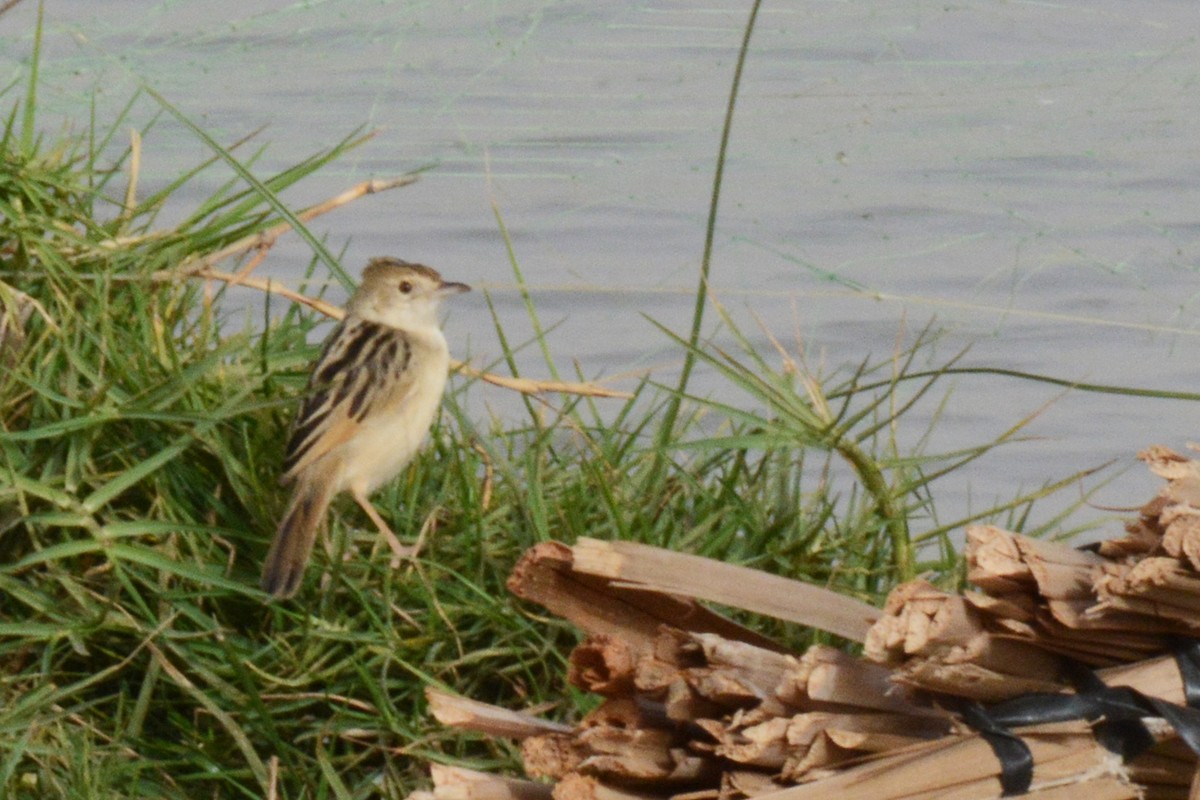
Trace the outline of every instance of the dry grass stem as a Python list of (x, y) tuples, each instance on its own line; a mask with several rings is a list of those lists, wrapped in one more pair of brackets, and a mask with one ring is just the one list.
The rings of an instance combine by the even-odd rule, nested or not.
[[(228, 258), (244, 254), (252, 250), (269, 250), (279, 238), (294, 228), (289, 221), (282, 221), (267, 229), (243, 238), (193, 260), (186, 260), (173, 271), (185, 274), (197, 274)], [(302, 222), (306, 222), (344, 206), (365, 196), (414, 184), (418, 179), (418, 175), (404, 175), (389, 179), (373, 179), (364, 181), (322, 202), (298, 212), (295, 216)]]
[[(335, 305), (290, 289), (270, 279), (255, 278), (248, 273), (261, 259), (261, 253), (245, 268), (235, 274), (217, 270), (206, 264), (220, 259), (206, 258), (203, 265), (158, 272), (152, 275), (153, 279), (163, 281), (178, 280), (180, 276), (220, 281), (231, 286), (241, 286), (276, 295), (308, 307), (335, 320), (341, 320), (345, 310)], [(602, 398), (632, 398), (630, 393), (606, 388), (592, 383), (534, 379), (506, 376), (479, 370), (460, 360), (451, 359), (451, 370), (496, 386), (528, 395), (555, 393)], [(258, 245), (251, 243), (240, 246), (240, 252)]]

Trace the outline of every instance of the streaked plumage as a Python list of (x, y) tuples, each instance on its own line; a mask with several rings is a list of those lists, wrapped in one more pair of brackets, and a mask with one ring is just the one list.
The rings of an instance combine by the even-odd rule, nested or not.
[[(413, 382), (413, 373), (406, 371), (412, 360), (412, 345), (405, 331), (357, 318), (347, 318), (341, 322), (328, 339), (310, 377), (307, 398), (298, 413), (288, 445), (284, 465), (284, 480), (289, 480), (305, 467), (325, 454), (353, 432), (373, 410), (377, 409), (393, 396), (402, 397)], [(330, 435), (334, 429), (342, 430), (342, 436)]]
[(469, 290), (464, 284), (445, 282), (434, 269), (393, 259), (374, 259), (364, 271), (362, 284), (350, 299), (345, 317), (330, 335), (312, 369), (306, 398), (299, 409), (287, 447), (282, 482), (293, 484), (293, 495), (265, 561), (261, 582), (264, 590), (281, 599), (296, 592), (326, 509), (337, 492), (349, 491), (399, 555), (404, 549), (368, 500), (369, 494), (396, 475), (414, 456), (431, 424), (443, 392), (449, 361), (447, 345), (438, 323), (437, 308), (443, 296)]

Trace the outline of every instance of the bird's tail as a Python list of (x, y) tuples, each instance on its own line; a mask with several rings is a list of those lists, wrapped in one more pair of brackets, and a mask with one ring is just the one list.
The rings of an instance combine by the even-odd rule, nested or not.
[(297, 476), (291, 502), (278, 528), (265, 561), (260, 582), (261, 588), (277, 599), (292, 597), (298, 589), (318, 531), (334, 492), (333, 476), (323, 477), (313, 474), (314, 470)]

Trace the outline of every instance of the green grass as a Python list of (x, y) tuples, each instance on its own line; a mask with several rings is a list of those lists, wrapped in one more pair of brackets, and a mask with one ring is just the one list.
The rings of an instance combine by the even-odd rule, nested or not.
[[(1000, 440), (946, 455), (900, 445), (914, 407), (939, 397), (938, 383), (954, 365), (928, 365), (928, 331), (899, 356), (815, 376), (788, 349), (758, 351), (719, 306), (697, 298), (721, 316), (723, 348), (703, 338), (698, 318), (690, 336), (664, 330), (690, 363), (704, 364), (727, 384), (732, 402), (692, 396), (687, 376), (669, 387), (642, 382), (628, 401), (559, 397), (549, 406), (529, 401), (527, 418), (481, 424), (464, 410), (478, 385), (456, 377), (425, 454), (374, 500), (400, 531), (424, 532), (422, 558), (393, 571), (369, 524), (351, 502), (334, 504), (327, 550), (319, 547), (301, 593), (294, 602), (266, 605), (256, 583), (260, 562), (286, 498), (277, 481), (287, 425), (315, 350), (308, 337), (319, 315), (263, 295), (261, 320), (240, 321), (222, 312), (225, 289), (186, 277), (187, 266), (291, 216), (276, 195), (361, 141), (353, 138), (276, 176), (258, 177), (228, 149), (197, 132), (238, 175), (174, 226), (156, 227), (164, 203), (211, 163), (200, 164), (158, 193), (132, 202), (122, 171), (132, 156), (101, 164), (124, 120), (82, 137), (45, 142), (36, 131), (34, 74), (5, 121), (0, 148), (0, 308), (29, 313), (19, 357), (0, 382), (0, 795), (13, 798), (264, 797), (273, 783), (281, 798), (403, 797), (422, 780), (427, 759), (505, 770), (516, 763), (513, 746), (440, 730), (426, 714), (422, 688), (433, 683), (487, 701), (570, 719), (589, 703), (564, 686), (564, 661), (576, 632), (507, 596), (503, 583), (522, 550), (539, 541), (584, 536), (640, 540), (799, 577), (877, 602), (898, 580), (931, 570), (948, 586), (962, 579), (948, 534), (965, 520), (937, 520), (934, 481), (1018, 434), (1021, 420)], [(1049, 487), (978, 514), (1020, 527), (1029, 505)], [(750, 621), (799, 648), (814, 634), (770, 620)], [(341, 270), (314, 246), (314, 275)], [(535, 340), (553, 373), (553, 343), (541, 332)], [(514, 351), (497, 320), (496, 332), (514, 369)]]

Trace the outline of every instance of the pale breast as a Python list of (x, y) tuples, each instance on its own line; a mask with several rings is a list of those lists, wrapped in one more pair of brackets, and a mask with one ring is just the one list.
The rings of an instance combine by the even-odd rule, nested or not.
[(356, 488), (367, 494), (393, 478), (414, 456), (427, 434), (440, 404), (447, 376), (449, 361), (447, 344), (440, 330), (433, 328), (417, 331), (404, 331), (411, 349), (405, 367), (405, 379), (388, 382), (381, 395), (374, 398), (369, 411), (360, 421), (361, 427), (351, 439), (340, 446), (336, 455), (343, 467), (340, 489)]

